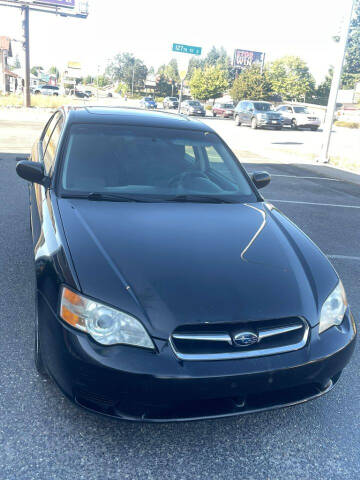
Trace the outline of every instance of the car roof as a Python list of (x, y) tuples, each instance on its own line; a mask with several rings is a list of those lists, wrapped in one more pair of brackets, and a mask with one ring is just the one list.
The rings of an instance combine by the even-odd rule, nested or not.
[(182, 115), (174, 113), (167, 113), (160, 111), (147, 111), (142, 109), (127, 107), (102, 107), (98, 106), (70, 107), (66, 106), (61, 109), (67, 119), (67, 123), (102, 123), (131, 125), (193, 130), (206, 131), (214, 133), (212, 128), (198, 120), (194, 120)]

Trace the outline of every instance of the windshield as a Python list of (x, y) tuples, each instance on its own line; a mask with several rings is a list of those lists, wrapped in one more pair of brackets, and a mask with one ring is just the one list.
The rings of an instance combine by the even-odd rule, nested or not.
[(144, 100), (148, 102), (152, 102), (153, 100), (153, 98), (149, 97), (145, 97)]
[(61, 177), (62, 194), (88, 194), (94, 192), (100, 193), (151, 197), (154, 201), (168, 200), (177, 195), (203, 195), (223, 198), (227, 201), (241, 202), (257, 200), (238, 162), (217, 135), (209, 132), (136, 126), (88, 125), (77, 124), (71, 127), (67, 143)]
[(194, 106), (199, 107), (201, 106), (200, 102), (196, 101), (190, 101), (188, 102), (190, 106)]
[(220, 107), (221, 108), (226, 108), (230, 109), (234, 108), (233, 104), (229, 103), (223, 103), (225, 104), (221, 104)]
[(173, 101), (177, 101), (177, 98), (175, 97), (169, 97), (169, 100)]
[(258, 102), (254, 102), (254, 106), (257, 111), (267, 111), (274, 110), (273, 105), (268, 103)]
[(299, 113), (308, 114), (309, 112), (307, 108), (305, 107), (293, 107), (295, 113)]

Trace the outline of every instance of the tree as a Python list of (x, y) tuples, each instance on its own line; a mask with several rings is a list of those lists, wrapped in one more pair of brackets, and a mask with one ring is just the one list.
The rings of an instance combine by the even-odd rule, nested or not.
[(44, 70), (42, 66), (33, 66), (31, 69), (31, 74), (33, 74), (35, 76), (39, 76), (40, 73)]
[(158, 75), (162, 75), (168, 80), (168, 84), (170, 84), (171, 85), (170, 90), (166, 95), (173, 95), (174, 89), (176, 85), (180, 80), (177, 61), (176, 59), (171, 59), (169, 63), (166, 65), (164, 64), (160, 66), (157, 73)]
[(215, 99), (221, 97), (228, 87), (228, 83), (226, 75), (220, 67), (209, 66), (204, 68), (204, 70), (198, 69), (195, 70), (190, 80), (190, 92), (193, 97), (202, 100)]
[(223, 64), (227, 64), (228, 56), (226, 51), (224, 47), (216, 48), (214, 45), (208, 53), (205, 59), (205, 65), (210, 66), (217, 66)]
[(161, 73), (159, 76), (156, 86), (156, 91), (159, 96), (164, 96), (162, 97), (168, 96), (171, 94), (172, 88), (170, 83), (165, 74)]
[(351, 89), (355, 87), (356, 83), (360, 81), (360, 0), (358, 0), (354, 10), (354, 15), (350, 27), (344, 66), (341, 82), (343, 88)]
[(57, 79), (59, 79), (60, 74), (58, 68), (55, 66), (51, 66), (49, 70), (50, 75), (51, 74), (55, 74)]
[(205, 65), (203, 60), (194, 56), (192, 56), (189, 61), (187, 74), (186, 77), (187, 80), (190, 80), (193, 74), (196, 69), (203, 69)]
[(272, 87), (273, 92), (281, 96), (283, 100), (306, 100), (306, 95), (310, 95), (314, 92), (315, 86), (315, 81), (309, 70), (307, 64), (300, 57), (294, 56), (285, 56), (271, 63), (270, 63), (268, 71), (269, 77)]
[(246, 69), (236, 78), (230, 91), (231, 96), (235, 102), (245, 99), (264, 100), (268, 100), (271, 95), (271, 84), (268, 78), (267, 72), (262, 73), (260, 67), (257, 65), (252, 65), (251, 67)]
[(96, 84), (100, 87), (104, 87), (111, 84), (111, 81), (109, 77), (105, 75), (98, 75), (96, 78)]
[(84, 79), (84, 84), (86, 85), (94, 83), (95, 79), (93, 76), (89, 75), (87, 75)]
[(135, 57), (130, 53), (123, 53), (115, 56), (112, 62), (107, 66), (106, 73), (115, 81), (123, 81), (128, 87), (132, 91), (137, 88), (144, 85), (142, 84), (146, 78), (148, 72), (147, 68), (141, 60)]
[(319, 84), (315, 91), (315, 96), (316, 102), (323, 105), (327, 105), (330, 92), (333, 75), (333, 67), (329, 67), (328, 73), (322, 83)]

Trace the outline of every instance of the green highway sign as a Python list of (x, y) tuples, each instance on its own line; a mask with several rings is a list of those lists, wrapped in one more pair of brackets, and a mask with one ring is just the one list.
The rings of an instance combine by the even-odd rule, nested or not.
[(181, 44), (173, 43), (172, 50), (176, 52), (191, 54), (196, 55), (201, 55), (202, 48), (200, 47), (192, 46)]

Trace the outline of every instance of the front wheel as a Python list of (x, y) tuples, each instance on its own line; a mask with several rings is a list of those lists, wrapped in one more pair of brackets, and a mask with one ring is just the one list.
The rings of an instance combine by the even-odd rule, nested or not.
[(310, 127), (312, 131), (317, 131), (319, 127), (317, 126), (312, 126), (314, 127)]
[(216, 117), (216, 113), (214, 112), (212, 112), (212, 116), (215, 117)]
[(294, 131), (295, 130), (298, 128), (297, 124), (296, 119), (292, 119), (291, 122), (291, 127)]
[(235, 124), (236, 126), (240, 126), (241, 124), (239, 115), (236, 115), (235, 118)]
[(253, 129), (257, 129), (258, 125), (257, 126), (257, 121), (255, 117), (253, 117), (251, 121), (251, 128)]

